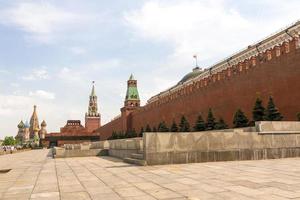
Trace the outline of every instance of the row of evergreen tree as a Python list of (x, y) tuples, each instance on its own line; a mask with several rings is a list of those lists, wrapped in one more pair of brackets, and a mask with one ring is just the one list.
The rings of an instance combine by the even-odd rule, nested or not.
[[(194, 126), (190, 128), (190, 124), (184, 115), (182, 116), (179, 125), (176, 124), (175, 119), (169, 128), (164, 121), (159, 123), (158, 127), (154, 126), (152, 129), (147, 123), (145, 130), (143, 126), (138, 134), (135, 130), (126, 133), (118, 132), (113, 132), (113, 133), (110, 139), (117, 139), (130, 138), (140, 136), (142, 136), (144, 132), (180, 132), (201, 131), (214, 130), (227, 129), (228, 125), (225, 122), (221, 116), (216, 122), (216, 119), (211, 108), (209, 108), (207, 117), (205, 122), (201, 114), (198, 116)], [(235, 113), (233, 117), (233, 122), (234, 128), (239, 128), (243, 127), (254, 126), (255, 121), (282, 121), (283, 117), (275, 105), (273, 98), (269, 96), (269, 100), (266, 108), (264, 107), (261, 99), (257, 98), (253, 107), (252, 114), (252, 118), (251, 122), (240, 108)], [(297, 115), (298, 120), (300, 121), (300, 112)]]

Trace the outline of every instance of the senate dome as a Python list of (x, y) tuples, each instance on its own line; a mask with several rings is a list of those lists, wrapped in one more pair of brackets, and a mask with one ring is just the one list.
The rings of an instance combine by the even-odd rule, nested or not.
[(192, 72), (189, 73), (184, 76), (178, 83), (179, 84), (181, 84), (193, 78), (194, 78), (203, 72), (199, 67), (195, 67)]

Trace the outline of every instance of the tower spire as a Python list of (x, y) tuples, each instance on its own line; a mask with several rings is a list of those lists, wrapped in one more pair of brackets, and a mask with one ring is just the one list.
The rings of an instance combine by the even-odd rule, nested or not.
[(92, 87), (91, 96), (96, 96), (95, 89), (95, 81), (92, 81)]
[(34, 136), (34, 132), (35, 130), (39, 130), (39, 123), (37, 113), (37, 107), (35, 104), (34, 107), (33, 113), (30, 119), (30, 138), (33, 138)]
[(92, 84), (92, 89), (89, 101), (88, 111), (86, 115), (91, 117), (95, 117), (99, 116), (98, 109), (97, 101), (97, 97), (95, 91), (95, 81), (92, 82), (93, 86)]

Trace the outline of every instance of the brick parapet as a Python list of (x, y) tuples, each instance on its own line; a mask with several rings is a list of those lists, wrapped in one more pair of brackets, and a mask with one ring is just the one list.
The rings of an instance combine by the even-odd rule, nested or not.
[[(178, 87), (169, 91), (162, 92), (156, 99), (149, 102), (145, 105), (143, 110), (147, 110), (148, 108), (152, 108), (168, 102), (175, 99), (189, 94), (193, 92), (198, 89), (200, 89), (216, 82), (228, 79), (235, 75), (240, 74), (240, 73), (258, 65), (258, 64), (267, 62), (271, 60), (289, 53), (298, 49), (299, 40), (294, 38), (292, 40), (283, 42), (281, 45), (274, 46), (270, 49), (266, 49), (265, 52), (259, 54), (255, 56), (253, 56), (227, 68), (222, 68), (222, 71), (217, 71), (207, 76), (200, 76), (195, 78), (189, 81), (185, 84), (177, 86)], [(280, 53), (277, 52), (279, 48)]]

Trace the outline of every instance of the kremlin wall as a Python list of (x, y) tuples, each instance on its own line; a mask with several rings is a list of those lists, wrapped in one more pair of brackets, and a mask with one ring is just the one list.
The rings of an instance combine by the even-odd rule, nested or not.
[[(196, 67), (192, 72), (188, 74), (176, 85), (168, 89), (149, 99), (145, 106), (140, 106), (139, 97), (133, 98), (129, 98), (131, 89), (127, 90), (124, 106), (121, 110), (121, 115), (110, 122), (102, 126), (95, 131), (100, 134), (100, 140), (104, 140), (111, 136), (112, 132), (125, 132), (133, 130), (138, 132), (148, 124), (152, 127), (157, 127), (160, 122), (165, 121), (170, 128), (173, 119), (178, 124), (182, 114), (187, 118), (191, 126), (193, 126), (199, 113), (205, 118), (209, 108), (212, 108), (215, 118), (222, 117), (229, 126), (232, 126), (233, 116), (237, 109), (242, 109), (250, 120), (252, 117), (252, 111), (254, 103), (257, 97), (261, 98), (266, 107), (268, 97), (273, 96), (276, 105), (283, 116), (285, 121), (292, 120), (296, 120), (296, 115), (300, 110), (300, 44), (299, 40), (300, 26), (300, 21), (291, 26), (255, 44), (254, 44), (209, 68), (202, 70)], [(128, 82), (128, 88), (137, 87), (137, 81), (131, 77)]]

